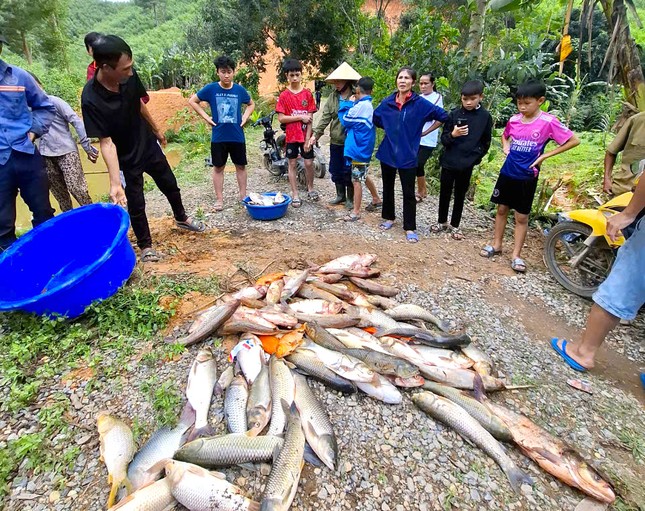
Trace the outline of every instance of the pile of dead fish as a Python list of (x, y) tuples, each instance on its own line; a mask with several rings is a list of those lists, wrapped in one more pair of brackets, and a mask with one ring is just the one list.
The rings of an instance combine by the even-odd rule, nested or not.
[[(170, 340), (189, 346), (217, 335), (239, 335), (239, 342), (231, 352), (230, 363), (219, 376), (211, 348), (201, 348), (190, 370), (186, 392), (187, 404), (176, 427), (157, 430), (137, 453), (130, 429), (124, 422), (104, 412), (98, 417), (101, 451), (112, 487), (108, 504), (110, 509), (161, 511), (178, 502), (190, 510), (288, 510), (295, 496), (304, 460), (334, 470), (338, 459), (337, 437), (325, 408), (309, 387), (307, 376), (343, 393), (362, 392), (387, 404), (402, 403), (401, 388), (421, 387), (425, 390), (412, 395), (412, 401), (423, 411), (451, 428), (489, 455), (502, 468), (514, 490), (533, 481), (514, 464), (499, 442), (511, 442), (546, 471), (600, 501), (612, 502), (615, 498), (611, 487), (578, 453), (526, 418), (488, 400), (483, 392), (510, 388), (496, 376), (490, 357), (470, 344), (470, 337), (462, 332), (450, 332), (450, 325), (423, 308), (393, 301), (398, 289), (372, 280), (380, 272), (372, 266), (377, 256), (369, 254), (347, 255), (316, 268), (262, 276), (254, 285), (227, 296), (197, 317), (184, 337)], [(268, 477), (260, 504), (245, 497), (242, 489), (226, 481), (224, 475), (209, 470), (237, 465), (259, 467)], [(214, 436), (208, 421), (213, 393), (224, 393), (224, 414), (229, 434)], [(111, 509), (121, 492), (128, 495)], [(463, 390), (474, 390), (477, 398)]]

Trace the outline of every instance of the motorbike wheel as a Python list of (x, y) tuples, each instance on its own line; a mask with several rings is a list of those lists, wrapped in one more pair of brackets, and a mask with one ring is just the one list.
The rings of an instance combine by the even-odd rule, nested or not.
[(315, 157), (314, 162), (314, 174), (316, 178), (324, 178), (326, 174), (327, 168), (327, 163), (323, 160)]
[(264, 152), (263, 157), (263, 165), (266, 170), (273, 174), (272, 167), (272, 162), (269, 154)]
[(544, 261), (550, 272), (561, 285), (568, 290), (584, 298), (590, 298), (609, 274), (615, 258), (615, 253), (603, 239), (597, 242), (575, 268), (571, 268), (570, 261), (585, 248), (584, 242), (590, 236), (592, 229), (581, 222), (560, 222), (551, 229), (545, 243)]
[(306, 178), (304, 164), (302, 158), (298, 158), (296, 162), (297, 181), (301, 189), (307, 190)]

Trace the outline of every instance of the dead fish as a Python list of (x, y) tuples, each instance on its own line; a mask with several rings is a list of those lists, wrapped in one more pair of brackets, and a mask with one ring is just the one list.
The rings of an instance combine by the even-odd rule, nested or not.
[(301, 350), (298, 349), (285, 358), (288, 362), (294, 364), (298, 370), (305, 373), (337, 391), (349, 394), (356, 392), (356, 386), (350, 381), (340, 376), (325, 366), (315, 354), (309, 351)]
[(309, 299), (290, 303), (289, 305), (290, 309), (296, 313), (308, 314), (312, 315), (316, 314), (327, 315), (337, 315), (342, 311), (343, 307), (342, 302), (330, 302), (318, 299)]
[(286, 198), (285, 197), (281, 192), (277, 192), (273, 199), (273, 204), (280, 204), (284, 202), (285, 202)]
[(111, 486), (107, 504), (108, 508), (114, 505), (119, 489), (124, 486), (128, 494), (132, 492), (132, 485), (127, 476), (128, 465), (135, 454), (136, 448), (131, 429), (121, 420), (105, 412), (100, 412), (97, 417), (97, 425), (100, 442), (100, 460), (105, 463), (108, 473), (108, 482)]
[(355, 382), (369, 382), (373, 380), (375, 376), (375, 372), (359, 360), (339, 352), (333, 351), (318, 345), (311, 341), (307, 341), (300, 346), (299, 350), (309, 351), (315, 354), (320, 360), (324, 364), (330, 369), (342, 377)]
[(510, 431), (503, 421), (494, 414), (484, 405), (471, 396), (460, 390), (428, 380), (423, 384), (424, 388), (444, 397), (455, 403), (466, 410), (475, 419), (490, 433), (498, 440), (508, 442), (512, 441), (512, 436)]
[(464, 355), (448, 349), (436, 348), (423, 345), (410, 345), (410, 348), (417, 352), (422, 360), (428, 364), (440, 367), (445, 367), (459, 369), (469, 369), (473, 367), (473, 361)]
[(331, 284), (335, 283), (339, 281), (343, 278), (343, 275), (335, 273), (325, 274), (321, 274), (315, 273), (308, 278), (307, 282), (317, 283), (322, 282), (326, 283)]
[(269, 369), (271, 390), (272, 410), (270, 424), (266, 435), (281, 435), (283, 434), (287, 419), (283, 407), (277, 404), (283, 401), (289, 405), (292, 403), (295, 395), (295, 383), (291, 371), (283, 360), (276, 357), (272, 356), (269, 363)]
[[(454, 388), (468, 390), (473, 390), (475, 380), (477, 373), (471, 370), (465, 369), (459, 369), (426, 365), (420, 365), (419, 368), (422, 374), (425, 378), (436, 382), (445, 384)], [(482, 377), (485, 389), (489, 391), (502, 390), (507, 388), (505, 384), (502, 380), (488, 376)]]
[(266, 296), (266, 300), (267, 304), (276, 304), (280, 302), (280, 298), (284, 288), (285, 284), (284, 279), (278, 279), (270, 284)]
[(289, 313), (290, 312), (288, 307), (284, 307), (284, 311), (280, 310), (280, 306), (276, 304), (264, 307), (256, 312), (263, 319), (278, 326), (289, 328), (293, 328), (297, 326), (298, 322), (297, 318)]
[(495, 365), (492, 360), (488, 355), (478, 348), (471, 344), (461, 348), (462, 353), (467, 357), (474, 362), (474, 370), (483, 376), (491, 376)]
[(397, 387), (406, 388), (414, 388), (423, 386), (426, 380), (422, 376), (418, 375), (408, 378), (402, 378), (394, 376), (385, 376), (390, 382)]
[(226, 391), (224, 406), (224, 411), (228, 430), (232, 433), (236, 433), (241, 434), (247, 432), (246, 411), (248, 396), (248, 388), (246, 380), (242, 375), (237, 375)]
[(195, 412), (196, 416), (195, 421), (194, 428), (188, 439), (191, 440), (201, 435), (205, 435), (210, 433), (211, 429), (208, 423), (208, 414), (214, 389), (217, 382), (217, 373), (216, 362), (210, 348), (205, 348), (200, 350), (190, 369), (186, 391), (186, 395), (188, 402)]
[(369, 382), (356, 382), (357, 387), (362, 391), (368, 395), (387, 404), (400, 404), (402, 401), (402, 396), (398, 389), (393, 385), (384, 377), (375, 373), (375, 378)]
[(251, 463), (266, 463), (274, 460), (283, 444), (282, 438), (275, 436), (255, 436), (251, 437), (244, 434), (229, 434), (195, 440), (184, 445), (175, 455), (175, 459), (186, 462), (195, 464), (209, 469)]
[(260, 372), (250, 389), (246, 410), (247, 418), (247, 426), (249, 429), (246, 435), (253, 436), (259, 435), (268, 423), (271, 417), (272, 402), (271, 397), (271, 390), (269, 373), (269, 369), (267, 365), (263, 364)]
[(254, 309), (261, 309), (267, 305), (264, 301), (258, 299), (246, 298), (242, 298), (240, 301), (243, 306)]
[(393, 356), (388, 354), (379, 353), (368, 349), (345, 349), (344, 353), (361, 361), (376, 372), (384, 376), (390, 375), (402, 378), (410, 378), (419, 375), (419, 369), (405, 360)]
[(381, 296), (375, 295), (366, 295), (366, 298), (371, 305), (378, 307), (384, 310), (387, 310), (395, 307), (400, 304), (394, 300)]
[(267, 481), (263, 496), (261, 510), (266, 511), (288, 511), (295, 496), (304, 462), (303, 458), (305, 445), (305, 437), (300, 416), (294, 403), (289, 409), (285, 400), (278, 407), (283, 409), (283, 415), (288, 415), (287, 429), (282, 449), (273, 465)]
[[(167, 511), (175, 507), (176, 501), (172, 495), (170, 489), (170, 485), (166, 477), (155, 482), (149, 483), (130, 495), (121, 500), (116, 506), (109, 508), (109, 511)], [(164, 467), (161, 467), (162, 472)]]
[(165, 469), (173, 497), (181, 504), (190, 510), (197, 511), (217, 510), (222, 511), (259, 511), (260, 504), (245, 497), (241, 489), (227, 482), (224, 474), (209, 471), (195, 465), (174, 460), (168, 462)]
[(335, 303), (341, 303), (340, 298), (330, 292), (313, 285), (305, 283), (300, 288), (297, 294), (300, 297), (306, 299), (319, 299), (324, 300), (328, 302)]
[(347, 289), (345, 286), (339, 285), (330, 284), (323, 281), (313, 281), (310, 285), (335, 296), (340, 299), (346, 301), (353, 299), (353, 292)]
[(138, 490), (160, 478), (163, 471), (163, 464), (156, 467), (160, 461), (172, 458), (183, 442), (184, 435), (195, 422), (195, 411), (188, 403), (184, 408), (179, 423), (175, 428), (163, 427), (154, 432), (136, 454), (128, 467), (128, 476), (134, 491)]
[(354, 315), (348, 314), (325, 315), (315, 314), (311, 314), (295, 313), (298, 320), (302, 323), (308, 323), (315, 322), (320, 326), (324, 328), (343, 328), (357, 325), (360, 321), (359, 317)]
[(387, 315), (398, 321), (418, 320), (434, 324), (441, 330), (444, 332), (450, 332), (450, 326), (449, 322), (440, 319), (422, 307), (412, 304), (397, 304), (396, 306), (385, 311)]
[(349, 276), (349, 280), (358, 287), (370, 293), (387, 297), (391, 297), (395, 296), (399, 293), (399, 289), (395, 288), (396, 287), (386, 285), (356, 277)]
[(234, 367), (231, 365), (221, 374), (216, 384), (215, 389), (215, 395), (221, 395), (224, 391), (230, 384), (232, 382), (235, 375), (234, 372)]
[(308, 337), (319, 345), (332, 350), (336, 351), (345, 349), (346, 347), (342, 342), (326, 329), (320, 326), (316, 321), (305, 323), (305, 332)]
[(380, 276), (380, 270), (372, 268), (366, 267), (359, 267), (355, 268), (340, 270), (337, 271), (344, 276), (348, 277), (371, 278), (375, 278)]
[(223, 305), (214, 306), (201, 313), (191, 326), (187, 335), (175, 341), (168, 341), (188, 346), (192, 345), (205, 339), (214, 332), (232, 316), (240, 305), (240, 300), (233, 300)]
[(352, 292), (352, 296), (348, 302), (354, 306), (365, 307), (372, 307), (371, 303), (370, 303), (365, 294), (357, 292)]
[(339, 270), (344, 270), (362, 268), (371, 266), (378, 258), (376, 254), (359, 253), (357, 254), (353, 254), (342, 256), (326, 263), (318, 269), (318, 273), (343, 273)]
[(240, 342), (231, 350), (231, 356), (238, 364), (248, 384), (251, 385), (259, 374), (265, 362), (265, 354), (260, 339), (254, 335), (247, 332), (240, 337)]
[(309, 274), (309, 270), (307, 269), (292, 277), (286, 278), (284, 287), (280, 297), (280, 302), (285, 302), (292, 297), (297, 293), (301, 285), (304, 284)]
[(305, 377), (296, 373), (294, 379), (296, 387), (295, 400), (295, 404), (300, 414), (300, 417), (307, 442), (318, 457), (331, 471), (335, 470), (338, 454), (338, 447), (332, 424), (323, 405), (315, 396), (309, 386)]
[(445, 424), (455, 431), (464, 438), (472, 442), (496, 462), (505, 473), (513, 489), (518, 493), (522, 484), (533, 484), (531, 478), (516, 466), (512, 459), (508, 456), (498, 441), (461, 407), (447, 399), (429, 392), (422, 392), (412, 396), (413, 402), (422, 410), (437, 420)]
[(242, 298), (259, 299), (263, 299), (266, 295), (268, 289), (268, 285), (257, 285), (244, 288), (231, 295), (233, 299), (241, 300)]
[(269, 327), (263, 319), (261, 323), (253, 319), (238, 320), (236, 319), (230, 319), (217, 331), (222, 335), (238, 334), (242, 333), (267, 334), (274, 333), (279, 330), (277, 326), (273, 325)]
[(443, 348), (454, 348), (468, 345), (471, 341), (470, 335), (464, 333), (452, 335), (436, 336), (426, 330), (400, 323), (396, 327), (390, 328), (380, 328), (374, 335), (377, 337), (397, 335), (414, 338), (418, 342), (432, 347)]
[(379, 339), (359, 328), (352, 327), (347, 329), (328, 329), (329, 333), (337, 337), (339, 341), (343, 344), (343, 348), (340, 350), (351, 349), (365, 349), (375, 351), (387, 355), (393, 355), (385, 346), (384, 348)]

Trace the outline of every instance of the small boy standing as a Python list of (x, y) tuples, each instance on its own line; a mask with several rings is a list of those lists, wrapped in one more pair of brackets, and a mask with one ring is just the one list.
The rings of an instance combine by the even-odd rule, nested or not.
[(358, 82), (354, 98), (357, 102), (341, 99), (338, 116), (340, 121), (347, 133), (344, 148), (344, 156), (351, 167), (351, 171), (354, 194), (353, 210), (346, 215), (343, 220), (352, 222), (360, 219), (360, 212), (362, 196), (362, 185), (366, 180), (370, 162), (375, 144), (376, 130), (373, 124), (373, 108), (371, 95), (375, 81), (369, 77), (362, 77)]
[[(490, 148), (493, 124), (491, 114), (480, 105), (483, 98), (483, 82), (475, 80), (464, 83), (461, 92), (461, 107), (455, 109), (450, 112), (448, 121), (444, 124), (441, 140), (445, 150), (440, 158), (441, 169), (438, 223), (431, 227), (432, 232), (436, 233), (450, 229), (452, 239), (461, 240), (464, 236), (459, 227), (461, 220), (466, 194), (468, 190), (474, 166), (479, 164)], [(454, 188), (454, 200), (450, 224), (448, 224), (448, 211)]]
[[(502, 136), (503, 151), (507, 156), (492, 194), (491, 201), (498, 204), (493, 243), (482, 248), (480, 255), (488, 258), (501, 253), (504, 232), (510, 208), (515, 210), (515, 229), (511, 268), (517, 272), (526, 272), (526, 264), (520, 256), (527, 232), (529, 215), (537, 185), (541, 165), (546, 159), (571, 149), (580, 143), (579, 139), (553, 115), (543, 112), (540, 108), (545, 100), (546, 88), (543, 83), (532, 80), (519, 86), (516, 93), (516, 99), (519, 113), (511, 117), (507, 124)], [(554, 140), (559, 146), (544, 154), (545, 147), (549, 140)]]
[(292, 195), (292, 206), (296, 208), (300, 207), (302, 203), (298, 193), (296, 169), (297, 169), (296, 160), (300, 154), (304, 160), (306, 182), (308, 192), (306, 197), (313, 201), (319, 200), (318, 192), (314, 190), (313, 147), (310, 142), (312, 131), (312, 125), (313, 115), (317, 110), (314, 98), (310, 90), (304, 88), (301, 82), (302, 78), (302, 65), (297, 59), (286, 59), (283, 64), (282, 69), (289, 85), (279, 96), (275, 110), (278, 114), (278, 119), (280, 123), (286, 124), (286, 153), (288, 160), (288, 174)]
[[(219, 81), (208, 84), (190, 98), (189, 104), (206, 122), (212, 126), (211, 153), (213, 169), (212, 178), (214, 189), (216, 194), (215, 211), (222, 211), (223, 204), (224, 169), (229, 156), (235, 167), (239, 191), (240, 201), (247, 196), (247, 174), (246, 170), (247, 160), (245, 137), (243, 128), (254, 109), (254, 102), (245, 87), (233, 82), (236, 63), (228, 56), (220, 56), (214, 60)], [(212, 113), (212, 117), (200, 106), (200, 101), (208, 102)], [(242, 115), (241, 111), (241, 105), (247, 105)]]

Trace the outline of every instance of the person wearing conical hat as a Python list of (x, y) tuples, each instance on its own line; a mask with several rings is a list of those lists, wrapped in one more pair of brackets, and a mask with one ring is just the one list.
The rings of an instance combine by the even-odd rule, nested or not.
[[(349, 99), (353, 93), (353, 86), (362, 76), (348, 64), (344, 62), (339, 66), (324, 80), (334, 86), (335, 90), (328, 97), (321, 114), (314, 126), (311, 141), (312, 147), (321, 138), (328, 125), (330, 132), (330, 153), (329, 170), (336, 189), (336, 197), (329, 204), (336, 205), (345, 203), (347, 208), (351, 210), (353, 206), (353, 199), (354, 191), (351, 179), (351, 167), (347, 165), (344, 157), (345, 131), (339, 120), (338, 115), (340, 101)], [(381, 202), (372, 180), (367, 185), (372, 195), (372, 210), (380, 206)]]

